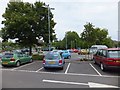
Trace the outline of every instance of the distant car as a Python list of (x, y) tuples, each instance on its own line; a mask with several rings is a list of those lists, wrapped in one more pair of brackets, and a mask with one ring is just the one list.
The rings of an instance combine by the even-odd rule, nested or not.
[(50, 68), (58, 68), (63, 69), (64, 67), (65, 62), (64, 58), (61, 57), (60, 53), (56, 52), (50, 52), (46, 54), (43, 61), (43, 66), (45, 69)]
[(108, 67), (109, 68), (113, 67), (111, 68), (118, 67), (120, 68), (120, 48), (108, 48), (106, 49), (99, 49), (95, 55), (93, 55), (93, 59), (94, 63), (100, 65), (101, 70), (105, 71)]
[(70, 59), (71, 57), (71, 53), (67, 50), (63, 50), (62, 54), (62, 58), (63, 57), (66, 59)]
[(2, 66), (12, 66), (10, 65), (15, 66), (19, 66), (24, 63), (31, 62), (33, 61), (31, 56), (24, 54), (20, 52), (10, 52), (8, 53), (9, 52), (5, 53), (4, 54), (1, 59), (1, 62)]
[(78, 55), (85, 55), (89, 53), (89, 51), (85, 49), (81, 49), (80, 51), (79, 49)]
[(1, 52), (0, 54), (0, 61), (2, 57), (3, 56)]

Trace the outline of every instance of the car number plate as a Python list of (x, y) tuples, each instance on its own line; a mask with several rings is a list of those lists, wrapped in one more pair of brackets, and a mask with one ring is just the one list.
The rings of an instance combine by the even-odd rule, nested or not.
[(8, 62), (3, 62), (3, 64), (8, 64)]
[(55, 64), (55, 61), (50, 61), (49, 64)]

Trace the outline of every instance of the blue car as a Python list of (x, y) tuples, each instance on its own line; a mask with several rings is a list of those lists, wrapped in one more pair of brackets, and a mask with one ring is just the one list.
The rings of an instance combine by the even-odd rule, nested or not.
[(43, 66), (45, 69), (50, 68), (58, 68), (63, 69), (65, 62), (64, 58), (61, 57), (60, 53), (56, 52), (50, 52), (46, 54), (43, 61)]
[(62, 58), (63, 57), (66, 59), (70, 59), (71, 57), (71, 53), (67, 50), (63, 50), (62, 54)]

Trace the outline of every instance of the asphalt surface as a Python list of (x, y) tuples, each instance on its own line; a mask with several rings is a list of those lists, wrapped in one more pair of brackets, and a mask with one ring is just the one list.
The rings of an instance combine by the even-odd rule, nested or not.
[(67, 59), (63, 70), (57, 69), (49, 69), (45, 70), (42, 66), (42, 62), (40, 61), (34, 61), (34, 62), (22, 65), (19, 67), (2, 67), (0, 70), (1, 72), (2, 70), (2, 88), (92, 88), (96, 87), (101, 88), (105, 87), (108, 88), (117, 88), (119, 87), (118, 83), (119, 85), (118, 81), (120, 77), (118, 74), (119, 71), (120, 73), (120, 70), (116, 69), (113, 69), (109, 70), (106, 72), (101, 71), (99, 66), (94, 64), (92, 61), (80, 61), (81, 56), (76, 54), (72, 54), (71, 60)]

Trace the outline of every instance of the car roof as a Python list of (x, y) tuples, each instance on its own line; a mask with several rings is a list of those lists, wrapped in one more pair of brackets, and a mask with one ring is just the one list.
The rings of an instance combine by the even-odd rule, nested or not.
[(104, 50), (120, 50), (120, 48), (104, 48), (106, 49), (101, 49)]

